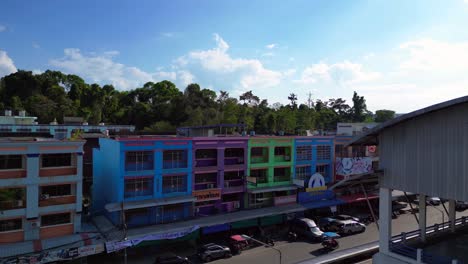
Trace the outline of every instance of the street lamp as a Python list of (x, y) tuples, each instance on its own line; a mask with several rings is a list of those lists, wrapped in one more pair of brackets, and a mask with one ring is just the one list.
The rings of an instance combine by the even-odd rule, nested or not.
[(273, 249), (279, 253), (279, 256), (280, 264), (282, 264), (282, 252), (278, 249), (273, 246), (270, 245), (258, 240), (251, 237), (247, 235), (243, 234), (240, 236), (247, 240), (252, 240), (265, 246), (265, 247), (269, 247), (269, 248)]

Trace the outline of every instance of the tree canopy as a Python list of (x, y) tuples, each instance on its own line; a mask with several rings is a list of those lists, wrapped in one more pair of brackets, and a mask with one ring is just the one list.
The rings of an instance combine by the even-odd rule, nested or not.
[[(0, 79), (0, 110), (10, 109), (15, 111), (26, 110), (30, 115), (37, 116), (39, 123), (48, 123), (56, 119), (60, 124), (66, 115), (83, 117), (90, 125), (102, 122), (113, 124), (128, 124), (135, 125), (137, 129), (155, 133), (174, 133), (177, 126), (207, 125), (223, 123), (244, 123), (249, 130), (254, 130), (259, 134), (273, 134), (282, 131), (287, 134), (305, 134), (305, 130), (335, 130), (337, 122), (355, 122), (374, 121), (372, 113), (367, 110), (365, 98), (354, 92), (351, 106), (342, 98), (330, 99), (326, 101), (312, 99), (310, 93), (308, 98), (300, 98), (294, 93), (285, 94), (285, 98), (291, 102), (288, 106), (277, 103), (270, 105), (268, 101), (257, 96), (251, 90), (241, 94), (238, 99), (232, 96), (226, 91), (215, 92), (209, 89), (203, 89), (197, 83), (190, 84), (182, 91), (173, 83), (167, 80), (155, 83), (147, 82), (143, 86), (127, 91), (120, 91), (109, 85), (88, 84), (79, 76), (49, 70), (41, 74), (34, 74), (30, 71), (19, 71)], [(375, 118), (375, 122), (383, 122), (394, 116), (394, 112), (390, 110), (378, 110)], [(304, 104), (299, 103), (299, 99), (306, 100)]]

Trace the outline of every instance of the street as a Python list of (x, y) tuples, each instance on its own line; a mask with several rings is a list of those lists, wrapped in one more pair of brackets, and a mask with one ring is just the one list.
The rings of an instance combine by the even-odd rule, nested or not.
[[(275, 248), (282, 252), (282, 264), (295, 263), (315, 257), (323, 254), (321, 243), (313, 243), (300, 240), (292, 243), (285, 241), (275, 241)], [(270, 264), (280, 263), (279, 253), (271, 248), (261, 246), (243, 251), (241, 254), (227, 259), (220, 259), (210, 263), (246, 264), (247, 263), (272, 263)], [(339, 250), (345, 249), (371, 242), (378, 240), (378, 231), (376, 223), (372, 223), (367, 226), (366, 232), (344, 237), (338, 239), (340, 246)], [(395, 236), (400, 233), (418, 229), (417, 222), (412, 214), (409, 213), (400, 215), (392, 221), (392, 232)], [(444, 209), (441, 205), (435, 207), (427, 205), (427, 225), (430, 226), (436, 223), (442, 223), (442, 212), (444, 212), (444, 220), (448, 222), (448, 216), (445, 214)], [(153, 263), (157, 255), (145, 250), (144, 254), (131, 254), (128, 258), (128, 263), (133, 264), (146, 264)], [(193, 256), (189, 258), (194, 262), (200, 261), (193, 255), (195, 250), (187, 248), (175, 249), (174, 253), (184, 256)], [(116, 263), (119, 259), (123, 262), (123, 258), (121, 255), (113, 258), (99, 258), (99, 264), (110, 263)], [(468, 210), (461, 212), (457, 212), (457, 218), (463, 216), (468, 216)], [(96, 259), (90, 259), (88, 263), (97, 263)], [(449, 204), (446, 204), (447, 209)]]

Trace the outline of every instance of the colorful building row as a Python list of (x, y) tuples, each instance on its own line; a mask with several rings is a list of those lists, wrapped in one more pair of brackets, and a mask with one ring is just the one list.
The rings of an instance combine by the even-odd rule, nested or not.
[(100, 138), (99, 149), (94, 149), (94, 161), (93, 212), (105, 214), (116, 225), (138, 226), (172, 222), (186, 219), (242, 210), (291, 204), (297, 203), (297, 194), (307, 188), (324, 186), (333, 181), (334, 147), (334, 137), (278, 137), (274, 136), (238, 137), (234, 136), (222, 137), (143, 137)]

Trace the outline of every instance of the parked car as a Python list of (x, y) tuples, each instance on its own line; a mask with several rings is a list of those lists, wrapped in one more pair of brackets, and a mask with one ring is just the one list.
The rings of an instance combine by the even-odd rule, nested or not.
[(344, 221), (340, 221), (340, 222), (337, 227), (338, 228), (337, 232), (340, 234), (345, 234), (350, 235), (356, 233), (361, 233), (365, 231), (366, 230), (366, 226), (363, 224), (356, 221), (350, 220), (346, 220)]
[(300, 236), (308, 238), (317, 241), (321, 241), (324, 233), (322, 232), (313, 220), (306, 218), (298, 218), (293, 221), (291, 228), (291, 230)]
[(231, 251), (228, 247), (223, 246), (212, 243), (208, 243), (210, 244), (203, 245), (200, 249), (199, 248), (198, 255), (202, 261), (206, 262), (210, 262), (212, 260), (222, 258), (228, 258), (232, 256)]
[(468, 209), (468, 202), (458, 201), (456, 201), (456, 203), (455, 207), (457, 211), (462, 211)]
[(437, 206), (441, 204), (441, 199), (437, 197), (429, 197), (431, 198), (427, 198), (427, 202), (432, 205)]
[(167, 254), (169, 255), (158, 256), (155, 261), (154, 263), (157, 264), (186, 264), (191, 263), (188, 259), (187, 257), (178, 256), (174, 254)]
[(338, 220), (344, 221), (348, 220), (352, 220), (358, 222), (359, 222), (359, 219), (356, 217), (355, 217), (348, 215), (347, 215), (342, 214), (334, 217), (334, 218)]
[(240, 235), (232, 235), (229, 239), (229, 245), (232, 253), (236, 254), (240, 254), (242, 250), (244, 250), (248, 248), (250, 246), (248, 241), (243, 237)]
[(407, 206), (407, 204), (402, 202), (393, 201), (392, 204), (392, 211), (395, 211), (399, 212), (401, 210), (405, 209)]
[(337, 220), (334, 218), (328, 217), (324, 217), (326, 218), (321, 218), (318, 222), (319, 227), (323, 230), (326, 231), (331, 231), (331, 227)]

